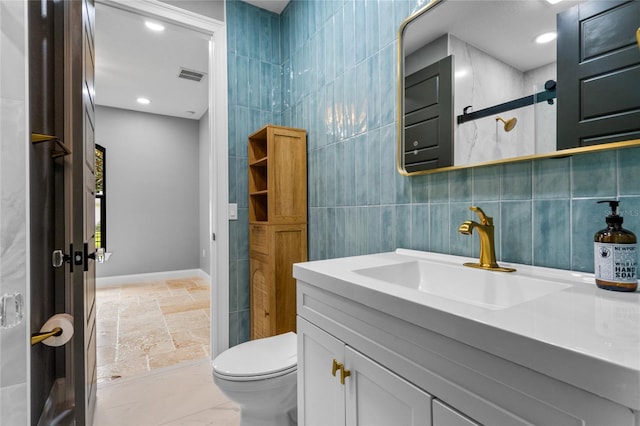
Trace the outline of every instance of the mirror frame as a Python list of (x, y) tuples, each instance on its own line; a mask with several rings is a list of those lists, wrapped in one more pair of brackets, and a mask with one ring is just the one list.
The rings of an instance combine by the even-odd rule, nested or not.
[[(528, 155), (462, 165), (457, 165), (413, 172), (408, 172), (403, 168), (402, 159), (404, 140), (404, 55), (403, 36), (406, 26), (429, 11), (433, 7), (447, 0), (431, 0), (426, 5), (414, 12), (402, 22), (398, 31), (397, 52), (397, 151), (396, 164), (398, 173), (404, 176), (412, 176), (459, 170), (468, 168), (519, 162), (540, 159), (564, 157), (584, 153), (617, 149), (631, 147), (640, 145), (640, 139), (636, 139), (605, 144), (574, 148), (544, 153)], [(640, 49), (640, 34), (638, 41)]]

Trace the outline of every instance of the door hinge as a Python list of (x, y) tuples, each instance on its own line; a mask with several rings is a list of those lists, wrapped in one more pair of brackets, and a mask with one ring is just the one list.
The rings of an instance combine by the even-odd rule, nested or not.
[(216, 241), (216, 234), (214, 233), (212, 233), (212, 241)]

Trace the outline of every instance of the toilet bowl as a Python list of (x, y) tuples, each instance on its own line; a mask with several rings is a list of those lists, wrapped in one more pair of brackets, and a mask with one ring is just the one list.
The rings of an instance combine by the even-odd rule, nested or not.
[(225, 395), (240, 406), (240, 426), (267, 425), (279, 426), (295, 425), (297, 420), (297, 341), (295, 333), (290, 332), (280, 335), (249, 341), (233, 347), (222, 353), (213, 360), (213, 374), (214, 382)]

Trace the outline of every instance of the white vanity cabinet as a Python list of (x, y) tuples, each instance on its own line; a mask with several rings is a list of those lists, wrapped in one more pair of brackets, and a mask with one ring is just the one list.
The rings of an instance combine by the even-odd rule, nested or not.
[(298, 380), (299, 398), (298, 423), (302, 425), (336, 425), (431, 425), (431, 396), (423, 391), (317, 327), (298, 317), (297, 329), (298, 337), (298, 350), (303, 356), (298, 363)]
[[(527, 425), (638, 426), (636, 412), (629, 408), (456, 339), (454, 333), (448, 336), (431, 330), (429, 324), (460, 324), (460, 317), (385, 295), (361, 286), (352, 286), (346, 281), (324, 276), (315, 271), (304, 270), (304, 264), (293, 269), (297, 279), (298, 381), (298, 422), (299, 426), (352, 424), (373, 425), (396, 425), (471, 426), (475, 425), (508, 426)], [(332, 366), (334, 358), (349, 374), (341, 385), (339, 371), (333, 377)]]

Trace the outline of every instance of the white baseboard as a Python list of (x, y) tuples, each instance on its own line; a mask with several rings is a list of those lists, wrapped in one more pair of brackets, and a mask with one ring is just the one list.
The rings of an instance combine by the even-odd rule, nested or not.
[(96, 277), (96, 287), (110, 287), (125, 284), (129, 284), (144, 283), (161, 280), (186, 278), (196, 276), (207, 279), (210, 279), (209, 275), (201, 269), (191, 269), (187, 270), (181, 270), (138, 274), (114, 276), (106, 277)]

